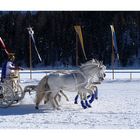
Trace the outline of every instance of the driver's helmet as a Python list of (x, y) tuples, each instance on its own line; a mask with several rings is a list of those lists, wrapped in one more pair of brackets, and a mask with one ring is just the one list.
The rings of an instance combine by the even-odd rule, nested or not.
[(9, 53), (8, 56), (8, 60), (13, 61), (15, 60), (15, 53)]

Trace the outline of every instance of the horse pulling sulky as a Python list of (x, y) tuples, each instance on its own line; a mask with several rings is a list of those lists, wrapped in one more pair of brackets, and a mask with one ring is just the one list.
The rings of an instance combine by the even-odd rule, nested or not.
[[(93, 93), (93, 89), (89, 86), (95, 82), (100, 82), (104, 80), (106, 67), (100, 62), (94, 59), (92, 59), (79, 67), (79, 70), (76, 70), (69, 73), (52, 73), (43, 77), (39, 83), (36, 91), (37, 93), (36, 100), (36, 104), (35, 108), (38, 109), (40, 103), (46, 94), (47, 94), (51, 95), (49, 97), (51, 102), (55, 109), (59, 109), (59, 107), (56, 103), (54, 99), (56, 98), (54, 98), (59, 92), (65, 90), (63, 91), (77, 92), (80, 97), (81, 101), (81, 105), (85, 110), (87, 107), (91, 107), (90, 104), (93, 100), (94, 98)], [(90, 102), (87, 101), (87, 97), (91, 97)], [(96, 88), (95, 85), (94, 88)], [(90, 94), (90, 96), (87, 95)], [(77, 97), (78, 99), (78, 96)]]
[(39, 81), (38, 85), (29, 85), (24, 88), (24, 90), (22, 90), (22, 88), (19, 83), (19, 79), (17, 71), (17, 76), (14, 76), (7, 79), (2, 83), (0, 83), (0, 107), (5, 108), (10, 106), (14, 103), (16, 103), (24, 98), (26, 92), (32, 93), (32, 91), (36, 93), (36, 95), (35, 108), (38, 109), (41, 102), (44, 98), (44, 103), (50, 101), (53, 106), (55, 109), (59, 109), (59, 104), (61, 96), (64, 96), (68, 102), (67, 93), (66, 95), (67, 92), (64, 95), (64, 91), (74, 92), (76, 92), (75, 103), (78, 103), (78, 97), (80, 97), (80, 101), (81, 105), (84, 109), (91, 107), (91, 103), (92, 103), (94, 99), (98, 99), (98, 90), (96, 84), (100, 83), (104, 80), (106, 67), (100, 62), (94, 59), (93, 59), (81, 65), (78, 70), (71, 71), (67, 72), (60, 72), (62, 71), (52, 72), (45, 76)]

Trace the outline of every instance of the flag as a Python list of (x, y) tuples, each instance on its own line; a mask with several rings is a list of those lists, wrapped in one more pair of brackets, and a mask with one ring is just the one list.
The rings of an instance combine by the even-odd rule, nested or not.
[(112, 33), (112, 46), (113, 44), (114, 51), (117, 56), (117, 57), (119, 61), (119, 56), (118, 51), (117, 44), (115, 31), (113, 25), (110, 25)]
[(3, 41), (1, 37), (0, 38), (0, 46), (3, 48), (7, 55), (9, 54), (9, 52)]
[(77, 26), (74, 26), (76, 32), (79, 37), (79, 38), (82, 48), (83, 53), (86, 60), (87, 60), (86, 54), (84, 48), (83, 38), (82, 33), (81, 27), (79, 25), (75, 25)]
[(34, 32), (30, 26), (28, 29), (27, 27), (28, 31), (28, 32), (30, 36), (31, 37), (34, 44), (35, 49), (37, 53), (39, 59), (42, 63), (42, 61), (41, 57), (37, 49), (36, 44), (34, 37)]

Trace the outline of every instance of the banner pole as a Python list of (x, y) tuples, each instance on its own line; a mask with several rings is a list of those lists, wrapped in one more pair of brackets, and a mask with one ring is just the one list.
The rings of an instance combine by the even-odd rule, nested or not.
[(76, 33), (76, 66), (78, 66), (78, 35)]
[(1, 37), (0, 38), (0, 45), (4, 50), (7, 55), (9, 55), (9, 53), (6, 46), (5, 45)]
[(30, 79), (32, 79), (32, 55), (31, 42), (31, 37), (29, 33), (29, 58), (30, 70)]
[[(114, 50), (113, 43), (112, 44), (112, 78), (114, 81), (114, 58), (115, 60), (114, 55)], [(112, 41), (113, 42), (113, 38)]]

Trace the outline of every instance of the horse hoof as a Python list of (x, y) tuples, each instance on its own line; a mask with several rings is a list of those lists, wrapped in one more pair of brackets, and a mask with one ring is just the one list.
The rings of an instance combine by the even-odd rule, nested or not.
[(57, 110), (61, 110), (60, 106), (59, 108), (58, 106)]
[(90, 105), (94, 100), (89, 100)]
[(61, 107), (54, 107), (54, 110), (61, 110)]
[(74, 104), (78, 104), (75, 100)]
[(20, 101), (18, 100), (13, 100), (17, 103)]
[(46, 102), (48, 101), (44, 101), (44, 104), (48, 103)]
[(91, 108), (91, 106), (86, 100), (85, 102), (87, 107)]
[(4, 97), (4, 95), (2, 94), (0, 94), (0, 99), (3, 99)]
[(89, 94), (87, 97), (87, 99), (91, 97)]
[(83, 109), (87, 109), (87, 107), (83, 107)]
[(88, 104), (87, 107), (91, 108), (92, 106)]
[(95, 97), (96, 100), (98, 100), (98, 97)]
[(34, 106), (36, 107), (34, 108), (38, 110), (39, 109), (38, 106)]

